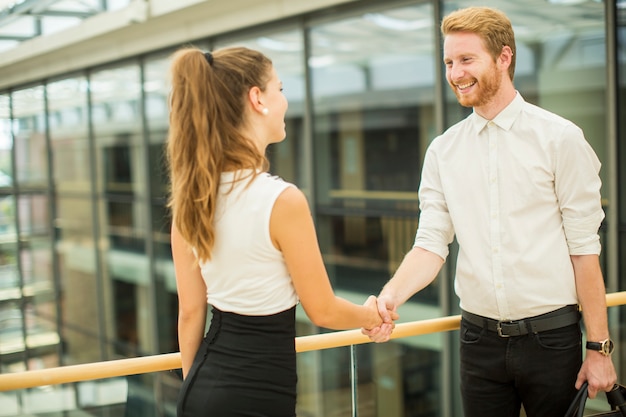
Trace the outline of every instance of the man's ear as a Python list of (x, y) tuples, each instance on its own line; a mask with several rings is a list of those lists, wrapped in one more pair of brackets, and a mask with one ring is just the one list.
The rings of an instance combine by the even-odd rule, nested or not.
[(258, 86), (254, 86), (249, 89), (248, 95), (248, 100), (252, 108), (256, 111), (260, 113), (263, 111), (264, 106), (262, 100), (262, 92)]
[(508, 69), (512, 63), (512, 59), (513, 55), (512, 49), (507, 45), (504, 45), (502, 49), (499, 59), (500, 63)]

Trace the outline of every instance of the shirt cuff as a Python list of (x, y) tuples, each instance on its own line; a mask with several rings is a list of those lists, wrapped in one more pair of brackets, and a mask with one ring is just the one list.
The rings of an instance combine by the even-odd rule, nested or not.
[(584, 218), (569, 218), (563, 217), (563, 225), (566, 237), (570, 255), (578, 255), (595, 254), (599, 255), (601, 250), (600, 238), (598, 234), (598, 230), (605, 215), (603, 210), (600, 209), (591, 215)]

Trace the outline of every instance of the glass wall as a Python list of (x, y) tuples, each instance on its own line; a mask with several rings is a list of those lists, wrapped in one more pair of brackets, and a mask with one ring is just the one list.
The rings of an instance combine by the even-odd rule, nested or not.
[(134, 356), (154, 351), (154, 323), (151, 316), (152, 290), (147, 255), (147, 232), (151, 226), (148, 213), (148, 199), (147, 174), (143, 130), (142, 89), (140, 66), (136, 63), (94, 71), (90, 77), (91, 109), (95, 157), (98, 228), (102, 244), (99, 248), (102, 261), (103, 291), (107, 332), (114, 341), (111, 356)]
[[(320, 243), (334, 288), (340, 293), (377, 294), (393, 273), (412, 243), (417, 223), (417, 191), (421, 161), (425, 149), (436, 130), (435, 105), (436, 89), (435, 82), (437, 51), (435, 37), (435, 15), (431, 4), (370, 9), (309, 26), (311, 99), (313, 104), (314, 168), (317, 222)], [(416, 345), (392, 344), (359, 348), (359, 389), (363, 391), (361, 407), (373, 406), (382, 416), (392, 410), (400, 415), (433, 416), (438, 408), (440, 387), (433, 376), (439, 372), (441, 343), (434, 349), (418, 340)], [(438, 305), (438, 284), (433, 284), (414, 298), (419, 304), (419, 313), (411, 303), (399, 312), (407, 320), (440, 316)], [(342, 369), (338, 364), (348, 365), (350, 356), (347, 350), (322, 352), (324, 381), (336, 390), (348, 389), (350, 381), (340, 380), (332, 383), (331, 368)], [(375, 381), (396, 381), (402, 379), (431, 381), (426, 384), (376, 384)], [(420, 410), (416, 415), (410, 410)]]
[(304, 152), (307, 145), (304, 124), (307, 109), (306, 96), (306, 84), (303, 34), (301, 28), (295, 29), (281, 28), (267, 33), (263, 32), (250, 36), (233, 36), (215, 39), (214, 47), (219, 48), (231, 46), (243, 46), (260, 51), (270, 58), (283, 85), (283, 93), (288, 101), (288, 109), (285, 119), (287, 136), (285, 140), (279, 143), (270, 145), (267, 150), (267, 156), (270, 162), (270, 171), (280, 176), (287, 181), (297, 184), (307, 195), (309, 186), (308, 179), (311, 161), (306, 156)]
[(13, 92), (12, 99), (14, 170), (16, 181), (17, 234), (19, 243), (17, 263), (20, 273), (22, 298), (20, 299), (21, 317), (26, 342), (24, 351), (28, 370), (60, 365), (60, 338), (58, 332), (58, 315), (60, 306), (56, 298), (58, 288), (55, 278), (56, 262), (52, 255), (53, 243), (51, 191), (49, 180), (49, 151), (45, 108), (46, 104), (45, 90), (42, 85)]
[[(168, 126), (167, 70), (174, 47), (127, 61), (90, 69), (0, 93), (0, 372), (177, 351), (177, 301), (169, 238), (170, 223), (166, 203), (168, 184), (164, 150)], [(472, 111), (461, 107), (446, 84), (441, 63), (439, 24), (442, 14), (474, 3), (470, 1), (379, 1), (351, 3), (271, 25), (190, 41), (206, 50), (239, 44), (262, 51), (272, 59), (289, 102), (286, 140), (267, 149), (272, 173), (298, 185), (309, 197), (327, 270), (338, 295), (356, 302), (363, 303), (368, 294), (377, 294), (412, 246), (418, 217), (417, 193), (423, 156), (431, 139)], [(457, 373), (457, 334), (453, 332), (298, 355), (300, 416), (351, 416), (352, 402), (361, 416), (415, 417), (460, 415)], [(482, 2), (502, 9), (512, 19), (517, 37), (516, 87), (525, 99), (570, 119), (581, 127), (602, 161), (608, 160), (607, 89), (612, 88), (607, 73), (605, 4), (593, 1), (566, 4), (541, 0)], [(175, 372), (127, 379), (128, 408), (135, 416), (172, 415), (180, 378)], [(451, 289), (454, 266), (454, 248), (440, 278), (400, 308), (401, 321), (414, 321), (458, 313), (457, 300)], [(616, 3), (620, 134), (625, 131), (626, 64), (624, 19), (625, 1)], [(298, 335), (322, 332), (298, 311)], [(602, 169), (605, 209), (611, 209), (607, 191), (613, 179), (608, 169)], [(621, 209), (619, 231), (624, 232), (624, 213)], [(623, 146), (618, 146), (620, 160), (626, 157)], [(359, 396), (350, 396), (354, 383)]]
[(167, 102), (168, 90), (166, 79), (169, 64), (168, 55), (150, 57), (144, 64), (144, 79), (145, 115), (147, 127), (147, 149), (149, 174), (150, 206), (152, 221), (150, 226), (151, 232), (151, 242), (154, 253), (154, 269), (153, 274), (158, 322), (158, 349), (160, 353), (178, 352), (177, 325), (177, 313), (178, 309), (175, 278), (173, 268), (169, 239), (170, 220), (165, 206), (168, 190), (167, 169), (165, 155), (165, 143), (167, 138), (168, 120), (168, 113)]
[(103, 357), (103, 336), (99, 313), (101, 288), (96, 257), (96, 234), (94, 228), (93, 172), (89, 134), (88, 83), (84, 75), (52, 82), (47, 87), (49, 137), (50, 135), (53, 186), (55, 190), (55, 220), (53, 224), (56, 239), (55, 250), (58, 264), (60, 290), (58, 296), (60, 305), (65, 364), (82, 363)]
[(0, 373), (22, 371), (26, 369), (25, 343), (24, 330), (25, 323), (23, 319), (22, 289), (18, 267), (17, 231), (14, 184), (13, 159), (12, 149), (13, 145), (13, 135), (11, 121), (10, 95), (0, 95)]
[[(617, 59), (616, 57), (617, 84), (616, 89), (617, 113), (617, 140), (616, 147), (618, 156), (617, 173), (619, 186), (618, 191), (618, 235), (619, 249), (618, 253), (621, 260), (626, 258), (626, 187), (621, 184), (626, 184), (626, 170), (625, 166), (626, 156), (626, 0), (617, 0), (613, 11), (616, 21), (615, 40)], [(619, 290), (623, 290), (626, 286), (626, 264), (619, 262), (618, 271)], [(620, 364), (626, 363), (626, 352), (622, 349), (618, 349), (618, 359)], [(626, 323), (626, 316), (624, 309), (620, 309), (619, 323)], [(622, 344), (624, 339), (622, 335)]]

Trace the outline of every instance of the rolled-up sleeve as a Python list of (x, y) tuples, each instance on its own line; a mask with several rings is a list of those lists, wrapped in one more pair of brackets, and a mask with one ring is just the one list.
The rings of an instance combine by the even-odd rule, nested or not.
[(449, 245), (452, 241), (454, 237), (454, 229), (442, 189), (439, 173), (438, 165), (434, 153), (429, 150), (426, 155), (422, 172), (422, 177), (419, 190), (420, 212), (418, 227), (414, 243), (414, 247), (419, 247), (434, 253), (446, 260), (449, 253)]
[(558, 146), (556, 150), (555, 187), (559, 201), (563, 220), (563, 226), (570, 254), (575, 255), (600, 254), (601, 246), (598, 231), (605, 214), (601, 205), (601, 181), (599, 174), (601, 164), (592, 148), (585, 139), (581, 130), (573, 125), (569, 125), (564, 130), (562, 140), (558, 141)]
[(571, 255), (600, 254), (601, 250), (600, 238), (597, 232), (604, 217), (604, 212), (600, 210), (585, 218), (576, 218), (570, 219), (563, 216), (563, 223), (568, 245), (569, 251)]

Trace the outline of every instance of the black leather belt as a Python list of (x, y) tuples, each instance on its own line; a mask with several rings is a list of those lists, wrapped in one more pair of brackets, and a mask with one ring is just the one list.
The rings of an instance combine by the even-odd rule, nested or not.
[(579, 310), (578, 305), (569, 305), (553, 311), (537, 316), (518, 320), (508, 321), (500, 321), (471, 313), (462, 310), (462, 318), (470, 323), (497, 333), (501, 337), (522, 336), (531, 333), (538, 333), (544, 331), (552, 330), (578, 323), (581, 317)]

